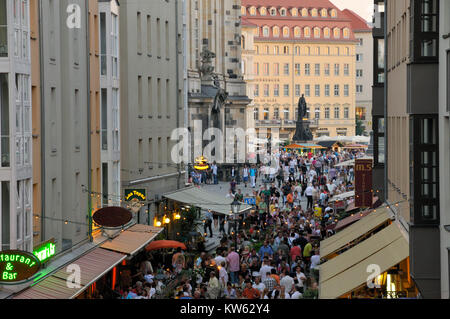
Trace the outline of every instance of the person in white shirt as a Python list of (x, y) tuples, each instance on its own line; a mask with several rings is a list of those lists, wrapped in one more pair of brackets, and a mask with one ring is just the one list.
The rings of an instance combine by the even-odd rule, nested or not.
[(216, 265), (220, 265), (223, 263), (221, 262), (226, 262), (226, 258), (219, 254), (216, 254), (218, 255), (214, 258)]
[(302, 293), (300, 291), (301, 288), (296, 286), (294, 288), (295, 291), (291, 294), (291, 298), (289, 299), (301, 299), (302, 297)]
[(294, 286), (294, 279), (291, 277), (289, 275), (286, 270), (284, 270), (282, 275), (282, 279), (280, 281), (280, 285), (284, 287), (286, 292), (290, 292), (291, 291), (293, 286)]
[(261, 280), (264, 281), (266, 280), (266, 275), (269, 271), (269, 274), (273, 268), (269, 264), (269, 260), (264, 258), (263, 265), (260, 269), (259, 273), (260, 273)]
[(228, 280), (228, 274), (225, 265), (226, 265), (225, 261), (222, 261), (221, 265), (220, 263), (219, 277), (219, 281), (222, 287), (224, 288), (227, 286)]
[(312, 208), (313, 202), (313, 193), (314, 189), (312, 185), (313, 184), (309, 184), (305, 191), (305, 195), (307, 198), (307, 209)]
[(261, 295), (262, 295), (266, 287), (265, 287), (264, 283), (261, 282), (261, 278), (259, 273), (255, 278), (255, 281), (253, 285), (251, 286), (255, 289), (257, 289), (259, 290)]
[(319, 273), (320, 255), (318, 250), (316, 250), (314, 255), (311, 257), (311, 261), (310, 270), (318, 283)]
[(304, 273), (302, 272), (301, 271), (301, 267), (299, 266), (297, 266), (295, 275), (298, 282), (297, 286), (300, 287), (304, 287), (304, 283), (306, 280), (307, 279)]

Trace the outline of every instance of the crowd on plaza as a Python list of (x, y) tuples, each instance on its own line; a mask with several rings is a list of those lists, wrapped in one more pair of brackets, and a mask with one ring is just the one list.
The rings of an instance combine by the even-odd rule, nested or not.
[[(255, 209), (237, 219), (221, 217), (210, 212), (206, 213), (204, 224), (205, 235), (213, 236), (213, 229), (221, 233), (222, 239), (214, 255), (203, 252), (193, 261), (193, 276), (182, 281), (176, 289), (175, 299), (313, 299), (318, 297), (318, 290), (320, 257), (319, 244), (320, 240), (333, 234), (333, 224), (335, 220), (335, 210), (328, 202), (331, 197), (352, 190), (354, 177), (353, 167), (335, 167), (341, 162), (363, 156), (363, 152), (338, 152), (332, 151), (300, 154), (295, 152), (280, 151), (276, 156), (277, 169), (271, 171), (264, 165), (250, 165), (240, 169), (232, 168), (230, 187), (227, 196), (242, 202), (244, 197), (253, 196), (256, 200)], [(196, 183), (216, 183), (218, 167), (214, 162), (209, 171), (195, 174)], [(176, 261), (184, 252), (178, 251), (173, 266), (181, 265)], [(257, 188), (257, 180), (262, 186)]]

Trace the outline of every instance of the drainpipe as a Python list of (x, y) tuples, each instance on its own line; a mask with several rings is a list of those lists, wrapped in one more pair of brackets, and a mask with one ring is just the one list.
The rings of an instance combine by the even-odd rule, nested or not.
[(43, 15), (43, 7), (42, 0), (39, 0), (38, 6), (39, 6), (38, 24), (39, 28), (39, 34), (40, 74), (40, 112), (41, 116), (40, 120), (41, 130), (40, 128), (41, 145), (40, 149), (41, 153), (41, 206), (41, 230), (40, 235), (41, 241), (46, 238), (45, 233), (45, 210), (46, 204), (45, 200), (46, 178), (45, 151), (45, 123), (46, 125), (45, 116), (45, 106), (44, 71), (42, 69), (44, 65), (43, 32), (43, 24), (41, 18)]
[[(388, 154), (388, 110), (387, 106), (388, 98), (387, 100), (388, 92), (388, 56), (387, 52), (388, 48), (387, 33), (387, 14), (388, 16), (387, 4), (388, 0), (386, 0), (384, 4), (384, 22), (383, 20), (384, 44), (385, 48), (384, 53), (385, 71), (384, 69), (385, 74), (384, 89), (384, 145), (385, 149), (384, 154), (385, 152), (384, 167), (384, 186), (385, 200), (388, 200), (388, 160), (387, 162)], [(395, 209), (396, 219), (398, 218), (398, 213)]]
[[(189, 124), (188, 121), (188, 84), (187, 61), (187, 20), (186, 22), (187, 17), (187, 13), (186, 0), (182, 0), (183, 6), (183, 48), (184, 80), (183, 78), (184, 84), (184, 90), (183, 94), (184, 98), (184, 104), (183, 108), (184, 112), (184, 127), (187, 128)], [(185, 185), (188, 181), (188, 173), (189, 171), (188, 166), (189, 160), (185, 164)], [(192, 143), (188, 143), (190, 149)], [(190, 150), (188, 150), (188, 151), (190, 155)], [(188, 154), (188, 160), (189, 156)]]
[[(178, 8), (179, 4), (179, 0), (175, 0), (175, 29), (176, 51), (176, 101), (177, 99), (176, 107), (176, 118), (177, 128), (181, 127), (180, 126), (180, 116), (179, 112), (180, 108), (179, 97), (179, 91), (180, 87), (179, 78), (179, 67), (180, 63), (179, 54), (179, 43), (178, 39), (179, 25)], [(181, 164), (179, 162), (177, 165), (178, 176), (177, 179), (177, 189), (180, 189), (181, 168)], [(177, 143), (177, 154), (179, 154), (179, 143)]]
[[(91, 114), (90, 91), (90, 48), (89, 25), (89, 0), (85, 0), (85, 15), (86, 35), (87, 69), (87, 132), (87, 148), (88, 180), (87, 182), (88, 186), (88, 190), (92, 192), (92, 178), (91, 169), (92, 165), (91, 160)], [(90, 242), (94, 241), (93, 240), (92, 233), (92, 197), (88, 193), (88, 233)]]

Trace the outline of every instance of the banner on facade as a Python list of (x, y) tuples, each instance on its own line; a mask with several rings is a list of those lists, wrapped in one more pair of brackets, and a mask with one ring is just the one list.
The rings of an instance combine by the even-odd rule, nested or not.
[(354, 171), (355, 171), (355, 207), (368, 208), (372, 207), (373, 203), (372, 178), (372, 171), (373, 163), (372, 159), (356, 159)]

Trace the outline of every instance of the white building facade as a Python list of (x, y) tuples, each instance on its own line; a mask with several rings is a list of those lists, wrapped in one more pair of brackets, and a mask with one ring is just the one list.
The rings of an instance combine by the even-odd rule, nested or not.
[(98, 2), (100, 21), (99, 27), (100, 37), (100, 57), (101, 117), (101, 144), (102, 180), (103, 206), (120, 206), (120, 76), (119, 53), (119, 3), (115, 0), (107, 0)]
[(31, 251), (33, 246), (32, 239), (32, 158), (31, 99), (31, 78), (29, 1), (25, 0), (0, 0), (0, 125), (1, 137), (0, 141), (1, 157), (0, 178), (1, 188), (0, 205), (1, 209), (0, 214), (0, 233), (1, 250), (12, 249)]

